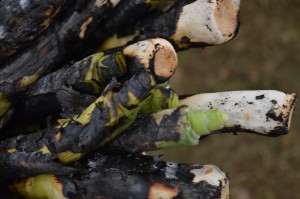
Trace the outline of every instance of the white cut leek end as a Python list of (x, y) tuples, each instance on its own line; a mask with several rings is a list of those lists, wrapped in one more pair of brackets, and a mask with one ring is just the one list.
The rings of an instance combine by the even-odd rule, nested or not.
[(224, 131), (241, 132), (248, 132), (271, 136), (277, 136), (287, 134), (290, 126), (292, 114), (294, 109), (296, 98), (296, 94), (286, 94), (282, 92), (273, 90), (260, 90), (258, 91), (237, 91), (200, 94), (196, 95), (180, 100), (179, 105), (186, 105), (192, 109), (197, 110), (217, 109), (227, 114), (229, 118), (225, 123)]

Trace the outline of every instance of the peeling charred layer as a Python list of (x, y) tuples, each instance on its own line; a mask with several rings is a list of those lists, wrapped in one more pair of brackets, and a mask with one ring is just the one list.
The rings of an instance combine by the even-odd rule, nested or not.
[[(67, 192), (67, 187), (63, 190), (67, 197), (76, 195), (79, 198), (92, 198), (96, 196), (101, 196), (111, 198), (119, 198), (123, 196), (126, 198), (130, 197), (135, 198), (152, 198), (154, 193), (163, 193), (170, 194), (174, 197), (179, 198), (220, 198), (222, 194), (221, 193), (225, 186), (221, 181), (227, 182), (227, 178), (221, 179), (218, 186), (215, 186), (205, 181), (201, 181), (197, 183), (193, 182), (195, 176), (190, 172), (194, 169), (203, 169), (202, 165), (194, 165), (170, 163), (162, 161), (157, 157), (142, 156), (129, 154), (117, 155), (112, 154), (104, 155), (99, 153), (95, 153), (80, 162), (77, 166), (81, 168), (90, 169), (90, 173), (81, 174), (72, 179), (73, 178), (66, 178), (71, 182), (76, 182), (76, 187), (80, 187), (84, 188), (85, 192), (76, 190)], [(136, 189), (137, 184), (140, 188)], [(103, 184), (107, 184), (104, 188)]]
[(122, 151), (126, 151), (132, 153), (136, 153), (146, 151), (157, 150), (157, 146), (156, 146), (155, 142), (160, 141), (172, 141), (176, 142), (180, 139), (180, 135), (179, 130), (177, 126), (178, 120), (181, 115), (179, 109), (170, 115), (164, 115), (162, 119), (158, 125), (157, 119), (150, 115), (143, 117), (138, 118), (127, 130), (111, 142), (106, 145), (107, 149), (111, 150)]
[[(45, 114), (49, 114), (53, 113), (53, 107), (56, 111), (63, 110), (65, 115), (71, 115), (78, 114), (96, 99), (93, 95), (101, 93), (113, 77), (119, 78), (117, 79), (125, 82), (124, 73), (116, 63), (115, 58), (115, 54), (112, 55), (103, 60), (102, 64), (108, 67), (102, 67), (100, 70), (95, 68), (101, 78), (102, 82), (95, 80), (90, 80), (98, 87), (96, 88), (86, 81), (85, 78), (87, 72), (90, 68), (92, 56), (90, 56), (83, 60), (72, 65), (72, 66), (58, 70), (45, 76), (36, 83), (29, 89), (26, 92), (23, 99), (19, 103), (24, 112), (30, 114), (30, 110), (35, 110), (35, 112), (42, 112)], [(42, 104), (46, 104), (48, 108), (43, 107), (43, 111), (39, 109)], [(112, 70), (113, 74), (109, 74)]]
[[(102, 21), (102, 20), (111, 16), (112, 6), (109, 4), (103, 6), (99, 8), (94, 5), (94, 1), (91, 1), (84, 3), (79, 0), (73, 3), (68, 8), (61, 19), (56, 21), (27, 48), (9, 60), (5, 60), (5, 64), (0, 70), (0, 91), (5, 93), (5, 94), (10, 100), (18, 91), (26, 88), (32, 84), (40, 77), (46, 73), (52, 71), (58, 67), (70, 62), (72, 60), (78, 60), (92, 53), (97, 47), (95, 40), (100, 39), (93, 33), (96, 32), (96, 25)], [(84, 30), (80, 30), (80, 28), (86, 19), (92, 15), (94, 20)], [(36, 77), (26, 84), (20, 84), (20, 80), (26, 76), (32, 76), (34, 73)], [(84, 38), (79, 37), (80, 31), (84, 31)]]
[[(9, 100), (13, 99), (20, 90), (24, 89), (32, 83), (43, 74), (48, 67), (50, 63), (56, 63), (55, 58), (61, 56), (61, 51), (59, 50), (58, 43), (59, 43), (56, 35), (49, 35), (45, 34), (39, 37), (39, 41), (37, 44), (33, 45), (31, 50), (25, 52), (17, 58), (11, 63), (7, 63), (4, 67), (0, 69), (0, 91), (4, 93)], [(27, 83), (21, 80), (26, 78), (30, 81)], [(30, 76), (32, 78), (32, 82), (30, 80)], [(32, 58), (35, 57), (36, 59)]]
[[(174, 34), (176, 30), (176, 23), (178, 20), (183, 6), (195, 1), (196, 0), (186, 0), (184, 1), (178, 1), (175, 6), (172, 7), (169, 11), (165, 13), (158, 10), (157, 12), (153, 11), (152, 15), (147, 16), (140, 20), (135, 24), (127, 27), (124, 31), (124, 28), (117, 32), (118, 37), (124, 37), (130, 35), (134, 35), (137, 30), (140, 33), (129, 43), (132, 43), (149, 38), (157, 38), (155, 37), (164, 38), (168, 40), (169, 40), (170, 36)], [(175, 46), (176, 46), (174, 42), (170, 42)], [(168, 24), (167, 26), (165, 25)]]
[(143, 71), (139, 73), (141, 75), (134, 75), (129, 81), (125, 82), (124, 87), (124, 88), (121, 92), (121, 89), (118, 95), (116, 95), (115, 100), (116, 102), (121, 104), (125, 107), (128, 106), (128, 92), (132, 93), (137, 99), (138, 100), (142, 100), (149, 96), (149, 92), (153, 87), (155, 85), (152, 85), (148, 82), (152, 81), (150, 79), (151, 77), (148, 72)]
[[(99, 41), (105, 37), (97, 31), (103, 28), (101, 24), (106, 19), (111, 19), (114, 12), (111, 3), (104, 4), (99, 8), (92, 2), (87, 3), (79, 1), (72, 3), (60, 18), (52, 24), (50, 28), (44, 33), (28, 48), (10, 60), (5, 61), (4, 69), (1, 72), (0, 79), (3, 80), (0, 84), (0, 91), (4, 92), (8, 99), (14, 98), (14, 94), (20, 90), (24, 89), (31, 85), (40, 77), (44, 74), (54, 70), (59, 66), (70, 62), (70, 60), (77, 60), (85, 56), (95, 50), (97, 41)], [(183, 7), (193, 1), (180, 1), (166, 13), (160, 14), (153, 13), (144, 19), (139, 21), (137, 25), (134, 25), (134, 29), (143, 29), (138, 39), (143, 39), (147, 37), (157, 37), (159, 36), (170, 39), (176, 28), (176, 22)], [(126, 5), (123, 11), (125, 14), (140, 4), (138, 2)], [(25, 83), (20, 81), (23, 77), (31, 79)], [(115, 9), (121, 9), (120, 5)], [(126, 17), (122, 18), (120, 13), (120, 18), (125, 19)], [(169, 24), (167, 27), (163, 24)], [(80, 52), (75, 49), (81, 49)], [(6, 77), (10, 77), (9, 81)]]
[[(118, 137), (106, 146), (109, 150), (126, 151), (133, 153), (152, 150), (158, 150), (154, 142), (161, 141), (178, 141), (179, 133), (176, 134), (177, 128), (178, 115), (166, 115), (158, 124), (158, 121), (150, 115), (148, 115), (137, 119), (127, 130), (126, 132)], [(277, 118), (276, 114), (280, 116), (280, 120), (275, 120), (275, 124), (269, 126), (269, 122), (274, 119), (270, 118), (266, 121), (263, 121), (262, 126), (254, 124), (253, 129), (247, 127), (247, 125), (233, 125), (239, 123), (234, 120), (238, 118), (230, 118), (234, 121), (230, 123), (232, 125), (225, 125), (224, 129), (212, 132), (212, 134), (221, 133), (251, 133), (271, 137), (275, 137), (288, 134), (289, 125), (294, 107), (296, 98), (295, 94), (291, 94), (291, 95), (276, 91), (270, 91), (274, 94), (281, 95), (278, 99), (282, 105), (274, 109), (275, 100), (268, 101), (270, 97), (270, 93), (265, 91), (258, 91), (261, 93), (266, 93), (267, 97), (267, 104), (271, 103), (270, 108)], [(221, 108), (225, 104), (230, 102), (229, 98), (233, 98), (229, 106), (238, 106), (238, 103), (235, 103), (236, 98), (233, 96), (225, 95), (221, 97), (212, 97), (211, 94), (205, 94), (211, 96), (213, 100), (218, 100), (217, 104), (221, 105), (216, 107)], [(246, 98), (242, 97), (244, 105), (248, 106), (249, 105), (253, 106), (253, 102), (248, 102)], [(259, 119), (262, 120), (266, 118), (265, 115), (269, 113), (268, 109), (266, 109)], [(261, 99), (266, 97), (263, 95), (259, 95)], [(187, 102), (182, 104), (193, 106)], [(196, 110), (201, 109), (201, 106), (197, 106)], [(263, 131), (259, 129), (266, 127)], [(202, 103), (211, 105), (211, 103)], [(197, 103), (195, 99), (193, 103)], [(207, 109), (208, 107), (201, 105)], [(160, 136), (161, 132), (164, 136)], [(242, 124), (247, 123), (242, 121)], [(276, 106), (278, 103), (276, 100)]]
[(82, 94), (70, 88), (64, 87), (61, 88), (61, 89), (57, 91), (56, 96), (58, 102), (59, 102), (61, 109), (60, 113), (62, 117), (66, 118), (74, 116), (79, 114), (87, 107), (96, 100), (96, 96), (86, 94)]
[[(31, 169), (34, 176), (36, 174), (34, 170), (36, 164), (40, 164), (45, 165), (49, 163), (53, 168), (46, 167), (41, 172), (48, 173), (55, 169), (60, 170), (59, 163), (57, 168), (55, 162), (58, 157), (60, 162), (64, 162), (69, 163), (69, 160), (64, 160), (64, 153), (69, 153), (71, 156), (71, 161), (84, 155), (94, 150), (109, 141), (120, 132), (119, 128), (128, 127), (135, 119), (138, 109), (131, 110), (146, 98), (154, 85), (153, 78), (148, 72), (144, 71), (135, 75), (128, 80), (120, 90), (116, 92), (111, 90), (107, 92), (105, 96), (100, 96), (93, 106), (87, 108), (86, 110), (92, 109), (90, 114), (84, 112), (78, 117), (72, 118), (65, 123), (59, 126), (53, 126), (43, 131), (27, 135), (22, 135), (5, 140), (0, 142), (0, 151), (4, 155), (0, 161), (4, 163), (6, 167), (10, 164), (16, 164), (16, 169), (19, 165), (18, 157), (24, 153), (29, 163), (28, 170), (24, 169), (24, 174), (21, 166), (18, 175), (29, 175)], [(11, 163), (10, 159), (13, 157), (14, 159)], [(37, 172), (40, 172), (38, 165)], [(5, 162), (9, 162), (7, 166)], [(131, 98), (128, 97), (130, 94)]]
[(23, 97), (25, 98), (15, 104), (15, 109), (14, 113), (8, 122), (0, 130), (0, 139), (16, 136), (21, 132), (24, 134), (34, 133), (35, 132), (49, 127), (55, 124), (56, 120), (62, 117), (65, 118), (70, 118), (81, 113), (87, 107), (96, 100), (96, 96), (82, 94), (70, 88), (63, 87), (55, 93), (49, 93), (33, 96)]
[[(17, 56), (10, 60), (6, 60), (4, 68), (1, 72), (3, 75), (3, 79), (0, 74), (0, 78), (4, 80), (0, 84), (0, 91), (3, 91), (5, 95), (9, 100), (16, 99), (15, 94), (28, 87), (34, 83), (38, 79), (46, 73), (54, 70), (59, 66), (69, 62), (72, 59), (78, 60), (87, 54), (90, 54), (96, 47), (95, 40), (99, 41), (104, 37), (96, 31), (102, 27), (101, 24), (105, 19), (106, 16), (109, 20), (113, 10), (110, 3), (104, 5), (100, 8), (91, 3), (76, 2), (69, 7), (67, 12), (60, 16), (59, 20), (53, 23), (53, 25), (35, 41), (30, 48), (25, 50)], [(176, 28), (176, 22), (182, 9), (182, 7), (195, 1), (179, 1), (176, 5), (169, 9), (167, 13), (162, 13), (158, 14), (152, 13), (153, 16), (150, 15), (138, 23), (142, 24), (146, 24), (146, 27), (142, 27), (141, 38), (145, 37), (143, 31), (147, 31), (149, 28), (149, 37), (153, 37), (152, 32), (157, 30), (159, 35), (154, 36), (156, 37), (167, 32), (168, 37), (164, 37), (170, 39)], [(175, 20), (171, 29), (168, 27), (172, 32), (161, 30), (161, 28), (165, 29), (164, 23), (172, 19)], [(140, 4), (137, 1), (136, 4), (128, 5), (124, 11), (133, 9)], [(157, 16), (152, 25), (147, 25), (147, 19), (151, 20)], [(158, 76), (157, 79), (164, 81), (164, 77)], [(116, 9), (122, 9), (119, 5)], [(80, 53), (76, 49), (81, 49)], [(88, 49), (84, 50), (87, 45)], [(198, 45), (196, 41), (194, 45)], [(8, 75), (11, 79), (7, 79)]]
[[(118, 153), (125, 151), (132, 153), (140, 153), (138, 152), (157, 150), (155, 142), (160, 141), (178, 141), (180, 135), (176, 133), (176, 124), (177, 120), (171, 116), (167, 116), (161, 121), (161, 125), (157, 125), (154, 119), (150, 117), (141, 117), (136, 120), (125, 132), (106, 145), (103, 149), (114, 151)], [(288, 134), (288, 128), (283, 126), (284, 127), (278, 127), (272, 130), (267, 134), (262, 134), (252, 130), (243, 128), (239, 125), (232, 127), (226, 127), (220, 130), (214, 131), (210, 134), (232, 133), (236, 134), (239, 133), (246, 133), (255, 134), (268, 137), (276, 137)], [(202, 139), (208, 137), (209, 135), (199, 137)], [(170, 133), (170, 131), (174, 131), (174, 133)]]
[(151, 9), (153, 8), (152, 5), (145, 0), (136, 0), (134, 1), (121, 1), (117, 7), (113, 10), (113, 13), (111, 18), (106, 20), (99, 25), (99, 26), (103, 27), (102, 30), (102, 34), (107, 36), (119, 30), (120, 32), (125, 31), (127, 31), (128, 26), (148, 14)]
[[(156, 80), (168, 80), (173, 74), (177, 65), (177, 58), (174, 50), (170, 43), (162, 39), (152, 39), (143, 43), (147, 47), (145, 52), (140, 50), (131, 56), (131, 54), (123, 54), (121, 50), (131, 46), (126, 46), (109, 50), (104, 53), (97, 53), (89, 56), (82, 60), (77, 62), (70, 66), (58, 70), (43, 77), (27, 90), (23, 96), (15, 99), (20, 101), (15, 103), (23, 110), (17, 112), (27, 114), (25, 109), (32, 110), (41, 111), (39, 105), (44, 102), (49, 104), (43, 108), (43, 115), (52, 115), (63, 110), (63, 115), (73, 115), (78, 113), (88, 105), (94, 99), (92, 95), (99, 95), (113, 78), (117, 78), (118, 82), (123, 83), (133, 75), (143, 70), (149, 70), (148, 68), (155, 68), (152, 72)], [(148, 55), (156, 53), (160, 53), (159, 57), (156, 59), (155, 63), (147, 59)], [(161, 74), (165, 76), (162, 79), (159, 75)], [(155, 59), (155, 57), (150, 56), (149, 59)], [(169, 61), (166, 65), (164, 59)], [(133, 46), (138, 45), (138, 43), (131, 45)], [(29, 117), (31, 111), (28, 111)], [(152, 52), (153, 47), (155, 51)], [(149, 46), (149, 52), (147, 51)], [(138, 59), (143, 59), (142, 61)], [(156, 66), (151, 66), (155, 64)]]
[[(126, 21), (126, 23), (133, 21), (148, 13), (148, 12), (140, 10), (141, 6), (149, 11), (149, 5), (144, 0), (134, 1), (122, 1), (122, 6), (118, 6), (113, 9), (112, 5), (109, 1), (100, 7), (96, 6), (94, 1), (87, 2), (85, 1), (77, 0), (76, 2), (72, 1), (71, 5), (65, 6), (67, 9), (64, 10), (58, 20), (51, 24), (51, 28), (41, 35), (36, 41), (26, 48), (17, 56), (9, 60), (3, 60), (3, 68), (8, 68), (2, 72), (7, 74), (2, 78), (0, 74), (1, 79), (5, 80), (5, 77), (9, 76), (11, 80), (6, 83), (9, 84), (14, 84), (8, 90), (1, 87), (5, 82), (0, 82), (0, 91), (4, 90), (7, 96), (15, 92), (14, 89), (15, 83), (22, 77), (33, 73), (42, 67), (42, 70), (40, 76), (46, 72), (52, 71), (62, 65), (67, 64), (72, 60), (78, 60), (94, 52), (98, 46), (100, 41), (104, 40), (107, 35), (114, 31), (116, 25), (119, 26)], [(41, 51), (40, 43), (45, 43), (50, 42), (54, 42), (55, 49), (41, 55), (32, 53)], [(29, 54), (32, 59), (37, 58), (42, 59), (43, 64), (32, 62), (32, 61), (27, 64), (26, 58), (26, 54)], [(13, 72), (18, 71), (15, 69), (21, 69), (21, 67), (26, 68), (26, 71), (21, 72), (14, 77)], [(109, 27), (103, 28), (109, 21), (115, 21), (114, 25), (106, 25)], [(56, 54), (53, 58), (49, 57), (48, 53)], [(19, 66), (18, 62), (24, 64)], [(58, 54), (54, 52), (58, 50)], [(105, 18), (108, 20), (104, 22)], [(84, 24), (84, 22), (90, 22), (88, 23)], [(13, 65), (15, 68), (11, 69)], [(133, 17), (130, 19), (127, 17)], [(102, 33), (104, 29), (106, 31)]]
[[(117, 31), (117, 38), (135, 37), (129, 43), (150, 38), (154, 38), (158, 37), (167, 39), (175, 46), (176, 50), (183, 50), (192, 47), (202, 47), (214, 45), (209, 42), (202, 41), (198, 41), (192, 35), (190, 39), (187, 35), (183, 35), (178, 38), (173, 36), (181, 31), (179, 25), (179, 21), (184, 9), (184, 7), (196, 2), (196, 0), (186, 0), (184, 1), (178, 1), (166, 11), (159, 9), (155, 11), (150, 15), (146, 16), (140, 20), (130, 26), (127, 26), (125, 30), (123, 29)], [(239, 19), (238, 10), (236, 10), (232, 13), (226, 11), (229, 4), (231, 9), (238, 9), (231, 0), (216, 6), (222, 8), (221, 14), (217, 17), (221, 18), (220, 22), (217, 25), (217, 29), (215, 28), (212, 34), (216, 34), (219, 30), (222, 33), (214, 38), (212, 38), (217, 40), (223, 37), (229, 37), (220, 43), (228, 42), (234, 38), (238, 32), (239, 26)], [(229, 26), (232, 32), (228, 35), (224, 33), (223, 34), (219, 27), (225, 27), (226, 30)], [(234, 23), (235, 25), (227, 25), (232, 21), (228, 20), (232, 17), (235, 19)], [(201, 28), (206, 28), (203, 23)], [(182, 30), (182, 32), (188, 32), (188, 30)], [(214, 8), (217, 10), (219, 8)]]
[(202, 111), (193, 111), (186, 106), (180, 106), (175, 109), (168, 109), (155, 112), (153, 114), (138, 118), (124, 133), (106, 145), (106, 149), (114, 151), (126, 151), (130, 153), (136, 153), (144, 151), (149, 151), (158, 150), (164, 148), (180, 146), (189, 146), (196, 145), (202, 135), (206, 135), (214, 130), (223, 128), (228, 116), (218, 110)]
[(106, 121), (99, 118), (103, 117), (104, 118), (108, 116), (105, 109), (102, 113), (97, 107), (93, 112), (90, 122), (86, 126), (82, 127), (75, 123), (68, 125), (64, 128), (59, 129), (51, 135), (49, 136), (54, 137), (58, 132), (62, 133), (60, 139), (52, 141), (55, 149), (54, 153), (57, 154), (70, 150), (75, 153), (86, 153), (91, 151), (95, 149), (99, 142), (109, 136), (111, 130), (104, 127)]
[[(129, 175), (123, 172), (120, 173), (111, 171), (109, 172), (103, 172), (99, 171), (96, 173), (90, 173), (95, 175), (88, 178), (90, 176), (84, 176), (87, 180), (78, 184), (85, 188), (86, 194), (82, 192), (75, 194), (79, 198), (90, 198), (98, 196), (103, 196), (109, 198), (134, 198), (138, 199), (143, 198), (155, 198), (159, 195), (164, 195), (166, 194), (168, 198), (175, 197), (179, 199), (188, 198), (194, 198), (192, 197), (211, 199), (216, 198), (220, 198), (221, 194), (221, 191), (219, 187), (212, 186), (204, 182), (195, 185), (188, 182), (177, 181), (175, 180), (165, 182), (163, 179), (158, 178), (155, 176), (149, 179), (145, 179), (142, 175), (134, 174), (130, 173)], [(138, 191), (134, 189), (137, 183), (143, 189)], [(103, 188), (104, 182), (108, 188)], [(89, 186), (89, 184), (93, 184), (93, 186)], [(106, 177), (101, 177), (104, 175)]]
[[(45, 138), (44, 136), (44, 132), (37, 132), (37, 133), (26, 135), (19, 135), (15, 137), (4, 140), (0, 142), (0, 151), (3, 152), (9, 149), (13, 149), (17, 151), (21, 151), (22, 152), (39, 150), (43, 145), (44, 143), (48, 143), (50, 141)], [(36, 143), (34, 144), (28, 144), (32, 142)]]
[[(76, 168), (79, 172), (74, 175), (65, 175), (55, 176), (55, 184), (59, 183), (62, 187), (61, 191), (63, 196), (69, 198), (95, 198), (99, 197), (110, 198), (155, 198), (159, 195), (169, 198), (202, 198), (209, 199), (225, 197), (224, 190), (228, 189), (224, 183), (228, 184), (228, 178), (220, 171), (212, 167), (202, 174), (200, 181), (195, 182), (196, 176), (193, 172), (203, 169), (205, 165), (187, 164), (180, 164), (165, 162), (156, 157), (127, 154), (119, 155), (96, 152), (76, 163)], [(215, 182), (210, 182), (205, 180), (207, 174), (216, 175)], [(15, 181), (9, 185), (14, 189), (20, 181)], [(27, 182), (25, 177), (22, 181)], [(217, 182), (218, 185), (213, 184)]]
[(0, 176), (3, 180), (14, 179), (20, 178), (20, 177), (37, 175), (44, 174), (51, 174), (62, 175), (74, 173), (77, 171), (75, 168), (62, 166), (61, 164), (52, 161), (50, 156), (44, 156), (41, 152), (29, 153), (24, 152), (12, 153), (8, 153), (0, 152), (0, 165), (1, 167)]
[(95, 169), (100, 168), (104, 169), (121, 170), (125, 172), (132, 173), (139, 173), (141, 174), (149, 172), (153, 172), (157, 171), (166, 166), (166, 162), (162, 161), (158, 156), (146, 156), (138, 154), (133, 154), (125, 152), (117, 154), (110, 151), (100, 149), (83, 158), (79, 161), (75, 163), (75, 167), (79, 168), (88, 169)]
[(5, 57), (11, 56), (17, 52), (20, 48), (23, 48), (30, 43), (29, 42), (33, 40), (50, 26), (52, 22), (56, 16), (61, 10), (64, 6), (70, 6), (70, 1), (63, 1), (61, 0), (57, 1), (49, 0), (41, 2), (37, 0), (31, 1), (0, 1), (0, 13), (2, 17), (0, 19), (0, 54)]
[(96, 107), (92, 114), (91, 119), (89, 123), (83, 127), (78, 124), (74, 123), (75, 124), (70, 124), (66, 127), (56, 131), (51, 137), (52, 139), (56, 135), (57, 131), (61, 133), (61, 136), (59, 140), (51, 141), (55, 149), (54, 153), (58, 154), (70, 150), (75, 153), (88, 153), (94, 150), (98, 147), (102, 145), (106, 142), (108, 142), (104, 140), (109, 140), (115, 130), (124, 125), (128, 122), (126, 118), (120, 118), (117, 124), (112, 127), (106, 127), (106, 124), (109, 117), (110, 111), (108, 108), (101, 110)]
[[(47, 183), (55, 188), (59, 185), (61, 194), (65, 197), (70, 198), (95, 198), (99, 197), (112, 198), (153, 198), (159, 194), (160, 196), (180, 198), (203, 198), (207, 199), (220, 198), (225, 198), (228, 187), (228, 177), (214, 166), (190, 164), (180, 164), (161, 161), (157, 156), (153, 157), (140, 155), (126, 154), (115, 154), (95, 152), (76, 163), (73, 168), (69, 167), (65, 167), (58, 172), (53, 170), (53, 172), (59, 175), (48, 175), (55, 180)], [(12, 181), (8, 178), (0, 182), (1, 188), (4, 192), (1, 193), (11, 196), (15, 196), (18, 184), (22, 184), (28, 188), (35, 190), (34, 184), (25, 182), (31, 178), (15, 179)], [(19, 153), (16, 162), (23, 160)], [(207, 180), (209, 175), (214, 176), (214, 180)], [(26, 188), (21, 186), (18, 190)], [(8, 192), (10, 186), (11, 193)], [(49, 194), (46, 191), (45, 195)]]
[[(91, 63), (91, 58), (87, 57), (87, 64), (83, 63), (73, 64), (72, 66), (65, 68), (60, 69), (55, 72), (49, 74), (45, 76), (38, 81), (26, 92), (27, 96), (36, 96), (42, 94), (52, 93), (56, 93), (60, 88), (64, 86), (69, 87), (76, 87), (76, 84), (80, 81), (84, 81), (84, 74), (88, 69)], [(85, 92), (89, 92), (91, 90), (86, 88)]]

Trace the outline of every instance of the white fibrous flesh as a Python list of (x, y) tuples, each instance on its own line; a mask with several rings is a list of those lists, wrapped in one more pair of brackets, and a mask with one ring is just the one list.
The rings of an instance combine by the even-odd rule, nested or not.
[(289, 128), (292, 114), (296, 98), (296, 94), (286, 94), (282, 92), (273, 90), (261, 90), (257, 91), (239, 91), (225, 92), (201, 94), (192, 96), (184, 99), (179, 102), (180, 105), (188, 105), (191, 109), (200, 110), (217, 109), (226, 113), (229, 118), (225, 124), (225, 128), (235, 131), (242, 131), (274, 136), (279, 135), (286, 134)]

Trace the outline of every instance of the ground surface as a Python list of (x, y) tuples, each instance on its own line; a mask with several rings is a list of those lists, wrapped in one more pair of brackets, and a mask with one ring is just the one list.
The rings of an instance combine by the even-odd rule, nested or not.
[[(256, 0), (252, 1), (242, 1), (241, 12), (241, 27), (238, 35), (233, 41), (221, 46), (202, 49), (195, 49), (180, 53), (180, 64), (175, 76), (172, 80), (172, 86), (179, 94), (190, 93), (198, 93), (237, 90), (260, 89), (273, 89), (283, 91), (287, 93), (297, 92), (300, 96), (300, 1), (294, 0), (279, 1), (263, 0)], [(218, 165), (224, 171), (228, 172), (231, 179), (231, 198), (246, 199), (283, 199), (300, 198), (300, 108), (300, 100), (298, 100), (289, 135), (275, 138), (270, 138), (254, 135), (240, 134), (236, 136), (230, 134), (226, 135), (215, 135), (201, 141), (197, 147), (166, 150), (164, 158), (168, 160)]]

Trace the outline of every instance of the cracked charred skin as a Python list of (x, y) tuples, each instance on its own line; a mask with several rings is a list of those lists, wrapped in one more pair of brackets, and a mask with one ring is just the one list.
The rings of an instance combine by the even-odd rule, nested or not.
[[(16, 103), (19, 108), (15, 114), (19, 117), (9, 123), (13, 123), (21, 121), (19, 118), (28, 118), (28, 123), (37, 126), (45, 126), (44, 121), (40, 121), (41, 112), (45, 115), (49, 115), (69, 117), (79, 114), (100, 95), (109, 82), (115, 77), (119, 84), (122, 84), (133, 75), (143, 70), (151, 72), (158, 83), (165, 83), (174, 73), (178, 63), (177, 55), (174, 49), (170, 43), (164, 39), (156, 38), (135, 43), (115, 49), (113, 49), (91, 55), (79, 61), (68, 67), (64, 67), (43, 77), (28, 89), (24, 93), (24, 97)], [(10, 110), (1, 120), (2, 126), (8, 122), (12, 114)], [(27, 78), (23, 77), (22, 85), (28, 84), (34, 78)], [(11, 110), (15, 107), (10, 100), (5, 100), (10, 104)], [(10, 131), (15, 131), (15, 125), (11, 125)]]
[(215, 110), (202, 111), (200, 110), (192, 111), (188, 106), (181, 106), (175, 109), (170, 109), (162, 110), (146, 116), (137, 119), (137, 121), (130, 126), (125, 132), (106, 146), (111, 150), (115, 150), (126, 151), (130, 153), (136, 153), (144, 151), (149, 151), (172, 147), (185, 146), (190, 146), (198, 144), (200, 137), (210, 134), (211, 131), (219, 130), (223, 128), (225, 123), (228, 119), (227, 115), (221, 111)]
[(65, 175), (61, 176), (47, 175), (26, 178), (20, 181), (16, 181), (12, 187), (17, 190), (25, 197), (39, 196), (45, 198), (51, 198), (55, 197), (61, 199), (77, 197), (75, 198), (117, 198), (125, 194), (127, 198), (139, 199), (143, 198), (147, 199), (160, 198), (195, 198), (220, 198), (224, 199), (229, 197), (229, 180), (226, 174), (217, 167), (212, 165), (186, 164), (180, 164), (169, 162), (165, 162), (156, 157), (145, 156), (136, 154), (108, 154), (95, 152), (90, 156), (83, 159), (77, 164), (77, 168), (81, 170), (85, 170), (85, 172), (80, 172), (75, 175)]
[(194, 1), (181, 1), (171, 6), (167, 9), (157, 13), (155, 17), (146, 17), (139, 22), (128, 27), (127, 27), (126, 31), (122, 30), (106, 40), (103, 45), (108, 48), (123, 45), (129, 41), (134, 41), (149, 38), (161, 37), (171, 41), (176, 50), (183, 50), (192, 47), (199, 47), (222, 44), (227, 42), (234, 38), (239, 27), (239, 21), (238, 17), (240, 0), (226, 0), (222, 1), (214, 0), (210, 1), (196, 0)]
[[(156, 84), (153, 76), (145, 70), (133, 76), (117, 91), (109, 90), (102, 95), (79, 115), (69, 119), (58, 120), (56, 126), (34, 134), (23, 135), (5, 140), (0, 143), (0, 151), (5, 154), (0, 161), (3, 167), (7, 167), (6, 162), (13, 156), (20, 154), (24, 154), (30, 158), (36, 153), (40, 158), (33, 162), (30, 162), (29, 167), (32, 171), (32, 175), (39, 173), (47, 173), (47, 168), (51, 171), (56, 168), (54, 162), (51, 166), (51, 162), (57, 160), (64, 164), (76, 161), (86, 154), (105, 144), (114, 138), (134, 122), (138, 112), (142, 106), (142, 102), (151, 95), (151, 91)], [(20, 159), (16, 158), (15, 161), (16, 169), (10, 168), (11, 173), (6, 172), (1, 174), (5, 176), (24, 175), (30, 175), (25, 169), (23, 174), (22, 169), (18, 169)], [(41, 168), (40, 165), (48, 161), (50, 167)], [(35, 145), (31, 145), (32, 141)], [(60, 167), (56, 169), (61, 170)]]

